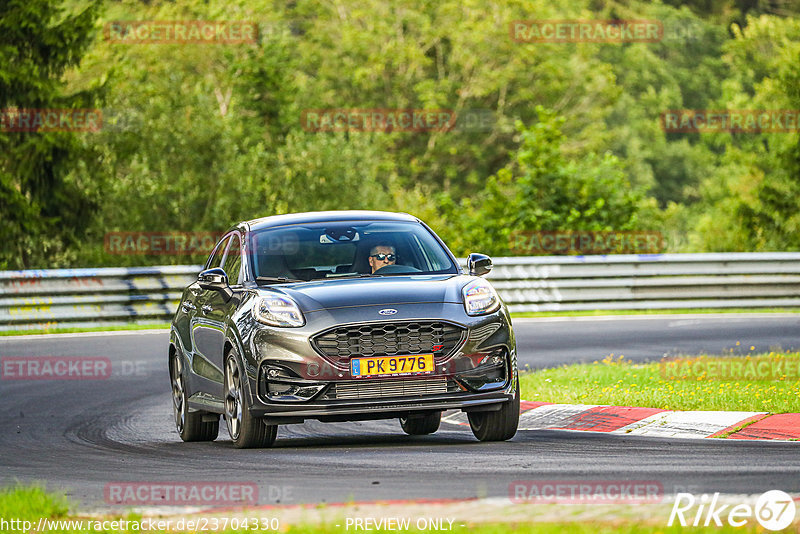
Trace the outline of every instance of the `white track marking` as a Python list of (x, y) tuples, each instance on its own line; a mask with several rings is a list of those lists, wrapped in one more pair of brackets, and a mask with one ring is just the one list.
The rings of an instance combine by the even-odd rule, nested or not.
[(519, 430), (537, 430), (564, 427), (575, 416), (599, 405), (551, 404), (553, 405), (544, 405), (525, 412), (521, 414), (519, 426)]
[(655, 414), (639, 421), (626, 426), (612, 432), (616, 434), (644, 435), (649, 436), (681, 438), (704, 438), (756, 415), (764, 414), (767, 412), (736, 412), (714, 411), (691, 411), (681, 412), (669, 411)]
[(163, 329), (131, 330), (102, 331), (94, 332), (59, 333), (47, 334), (34, 334), (6, 336), (0, 336), (0, 343), (4, 341), (14, 341), (40, 339), (56, 339), (80, 337), (98, 337), (120, 335), (144, 335), (169, 334), (170, 330), (167, 328)]
[(468, 420), (466, 412), (457, 411), (442, 418), (442, 422), (451, 424), (464, 425), (468, 425)]

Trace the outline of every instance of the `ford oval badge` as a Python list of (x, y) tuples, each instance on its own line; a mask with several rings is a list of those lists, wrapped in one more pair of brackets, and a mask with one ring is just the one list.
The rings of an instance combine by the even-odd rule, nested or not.
[(381, 315), (387, 316), (389, 315), (393, 315), (397, 313), (397, 310), (395, 309), (383, 309), (378, 312)]

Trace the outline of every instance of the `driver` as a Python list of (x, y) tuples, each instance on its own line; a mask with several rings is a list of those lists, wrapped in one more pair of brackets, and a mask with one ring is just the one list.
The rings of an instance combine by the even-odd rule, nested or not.
[(373, 274), (379, 269), (387, 265), (394, 265), (397, 258), (394, 247), (386, 244), (380, 244), (371, 248), (368, 260)]

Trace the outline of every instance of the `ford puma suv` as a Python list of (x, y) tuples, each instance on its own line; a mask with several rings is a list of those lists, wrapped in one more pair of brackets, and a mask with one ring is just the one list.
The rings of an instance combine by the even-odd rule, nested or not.
[(176, 428), (183, 441), (210, 441), (217, 438), (221, 414), (236, 448), (269, 447), (274, 443), (279, 425), (303, 423), (306, 419), (336, 422), (397, 418), (407, 435), (424, 435), (437, 431), (444, 410), (466, 411), (472, 432), (481, 441), (508, 440), (516, 434), (520, 404), (516, 347), (509, 314), (491, 284), (482, 278), (493, 266), (489, 257), (471, 253), (464, 273), (449, 250), (427, 225), (411, 215), (368, 211), (332, 211), (275, 216), (238, 223), (217, 243), (196, 281), (185, 289), (172, 323), (168, 356)]

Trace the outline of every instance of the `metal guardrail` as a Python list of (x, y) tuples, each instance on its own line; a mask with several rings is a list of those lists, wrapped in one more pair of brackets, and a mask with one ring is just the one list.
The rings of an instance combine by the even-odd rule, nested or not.
[[(800, 253), (708, 253), (688, 254), (522, 257), (495, 257), (493, 271), (487, 276), (513, 312), (536, 311), (609, 310), (746, 307), (800, 307)], [(168, 321), (175, 312), (182, 290), (196, 278), (201, 266), (166, 266), (160, 267), (39, 270), (0, 272), (0, 330), (41, 329), (51, 327), (86, 327), (130, 323), (156, 323)]]
[(89, 327), (132, 323), (161, 323), (169, 320), (174, 314), (183, 289), (195, 280), (201, 265), (130, 268), (64, 269), (17, 271), (0, 271), (0, 330), (21, 330), (60, 327)]

